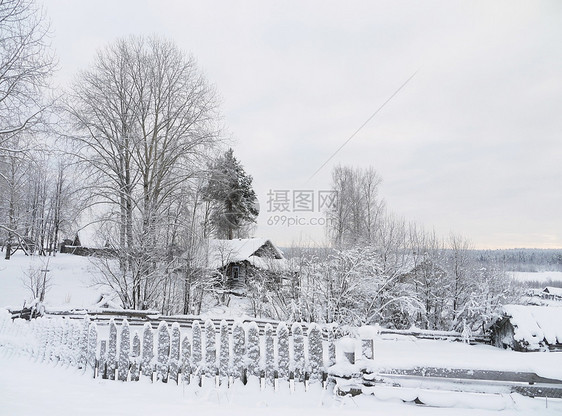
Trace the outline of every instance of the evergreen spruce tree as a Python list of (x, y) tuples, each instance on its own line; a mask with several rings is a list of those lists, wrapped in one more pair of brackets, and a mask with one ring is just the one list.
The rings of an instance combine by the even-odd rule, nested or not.
[(191, 345), (187, 336), (184, 336), (181, 347), (181, 367), (182, 379), (185, 383), (189, 384), (190, 380), (190, 376), (192, 371), (191, 364)]
[(115, 377), (115, 371), (117, 367), (117, 328), (113, 318), (111, 318), (109, 325), (109, 338), (107, 358), (107, 366), (108, 378), (114, 381)]
[(172, 325), (171, 343), (170, 352), (170, 374), (169, 378), (178, 383), (178, 377), (180, 366), (180, 328), (178, 323), (174, 322)]
[(161, 321), (158, 328), (158, 343), (157, 350), (158, 354), (157, 359), (157, 379), (164, 382), (168, 382), (168, 376), (170, 353), (170, 335), (166, 321)]
[(304, 381), (305, 364), (304, 341), (302, 326), (298, 323), (293, 323), (291, 330), (293, 336), (293, 340), (294, 376), (295, 381)]
[(283, 379), (288, 380), (290, 368), (289, 340), (289, 333), (288, 328), (286, 324), (282, 322), (278, 324), (277, 328), (278, 350), (278, 379)]
[(243, 237), (242, 233), (245, 226), (255, 222), (259, 212), (256, 195), (252, 187), (252, 177), (246, 174), (242, 165), (234, 156), (233, 150), (229, 149), (226, 153), (219, 157), (211, 167), (208, 183), (204, 190), (205, 199), (215, 203), (215, 208), (211, 216), (211, 220), (216, 230), (217, 238), (230, 239)]
[(311, 323), (309, 328), (308, 335), (308, 350), (309, 366), (311, 375), (311, 379), (315, 379), (317, 380), (321, 378), (321, 370), (323, 366), (323, 354), (322, 341), (320, 329), (317, 324)]
[(130, 331), (128, 321), (124, 319), (121, 326), (121, 331), (119, 351), (118, 368), (118, 380), (123, 381), (127, 381), (128, 377), (129, 370), (130, 340)]
[(216, 374), (216, 330), (213, 322), (211, 319), (207, 319), (205, 323), (205, 360), (206, 374), (211, 376)]
[(141, 347), (140, 338), (137, 332), (135, 332), (132, 342), (132, 347), (130, 361), (131, 361), (130, 378), (133, 381), (138, 381), (140, 377), (140, 351)]
[(192, 360), (193, 370), (198, 373), (201, 371), (202, 361), (202, 338), (201, 329), (199, 321), (195, 320), (192, 325)]
[(275, 367), (274, 345), (273, 328), (271, 324), (266, 324), (265, 329), (265, 373), (266, 381), (273, 386)]
[(245, 366), (246, 356), (245, 335), (245, 331), (241, 322), (235, 321), (233, 325), (233, 358), (232, 356), (233, 364), (233, 373), (232, 375), (236, 378), (242, 378), (242, 374)]
[(229, 332), (228, 323), (223, 319), (220, 324), (220, 346), (219, 369), (219, 375), (222, 377), (227, 377), (229, 373)]
[(249, 375), (260, 378), (260, 347), (259, 330), (257, 325), (255, 322), (251, 322), (248, 327), (247, 355), (248, 363), (248, 371)]
[(154, 336), (153, 331), (149, 323), (145, 323), (143, 331), (142, 358), (141, 365), (141, 369), (143, 376), (148, 377), (152, 380), (153, 372), (154, 345)]

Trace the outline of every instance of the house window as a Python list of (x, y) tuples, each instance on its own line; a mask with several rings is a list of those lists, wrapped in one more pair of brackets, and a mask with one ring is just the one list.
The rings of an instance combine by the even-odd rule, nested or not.
[(232, 269), (232, 279), (234, 280), (238, 280), (239, 278), (239, 266), (233, 266)]

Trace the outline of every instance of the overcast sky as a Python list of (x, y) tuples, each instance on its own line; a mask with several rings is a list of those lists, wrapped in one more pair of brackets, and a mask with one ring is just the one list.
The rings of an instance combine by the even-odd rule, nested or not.
[[(333, 165), (373, 166), (383, 178), (381, 193), (392, 212), (447, 237), (450, 232), (464, 235), (480, 248), (529, 247), (562, 247), (562, 2), (420, 1), (233, 1), (49, 0), (44, 2), (53, 29), (53, 43), (59, 58), (58, 82), (64, 87), (79, 69), (88, 68), (97, 50), (120, 37), (132, 34), (161, 34), (195, 56), (203, 73), (221, 96), (221, 109), (235, 153), (253, 178), (262, 209), (257, 234), (285, 246), (294, 241), (323, 243), (325, 239), (322, 226), (283, 226), (266, 224), (276, 212), (268, 212), (268, 190), (328, 190)], [(417, 70), (411, 81), (312, 179), (308, 178)], [(283, 215), (306, 218), (322, 217), (320, 213), (302, 214), (291, 210)]]

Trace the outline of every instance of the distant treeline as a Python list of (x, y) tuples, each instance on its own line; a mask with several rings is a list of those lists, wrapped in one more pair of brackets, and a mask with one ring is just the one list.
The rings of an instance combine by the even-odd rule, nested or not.
[(510, 271), (530, 272), (553, 271), (562, 271), (562, 249), (502, 249), (500, 250), (473, 250), (474, 255), (476, 260), (483, 265), (493, 263), (503, 264), (506, 269)]
[[(504, 266), (505, 270), (511, 271), (528, 272), (555, 271), (562, 271), (562, 249), (498, 249), (496, 250), (469, 250), (472, 254), (476, 262), (481, 263), (483, 267), (493, 264), (500, 264)], [(336, 251), (334, 249), (321, 247), (319, 248), (306, 248), (310, 252), (315, 252), (320, 258)], [(291, 247), (281, 248), (286, 256), (290, 258), (300, 252), (300, 248)]]

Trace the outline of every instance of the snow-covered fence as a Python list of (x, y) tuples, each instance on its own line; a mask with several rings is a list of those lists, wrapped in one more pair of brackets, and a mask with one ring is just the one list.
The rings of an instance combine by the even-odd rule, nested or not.
[(284, 381), (293, 386), (297, 383), (320, 383), (326, 380), (329, 367), (336, 363), (334, 336), (329, 327), (324, 329), (324, 336), (319, 325), (310, 324), (305, 331), (299, 323), (292, 324), (290, 333), (286, 323), (279, 323), (276, 328), (269, 323), (261, 336), (256, 322), (244, 323), (236, 321), (231, 325), (224, 321), (217, 327), (211, 319), (202, 324), (196, 320), (189, 328), (182, 328), (176, 323), (169, 324), (163, 320), (156, 331), (148, 324), (138, 330), (124, 319), (119, 325), (112, 321), (107, 326), (100, 326), (86, 318), (82, 320), (58, 318), (41, 318), (30, 321), (12, 320), (9, 314), (0, 312), (0, 349), (34, 357), (39, 361), (53, 362), (76, 367), (95, 377), (124, 381), (135, 381), (142, 379), (165, 382), (224, 385), (229, 386), (237, 382), (245, 384), (253, 380), (263, 387), (272, 386), (278, 388)]

